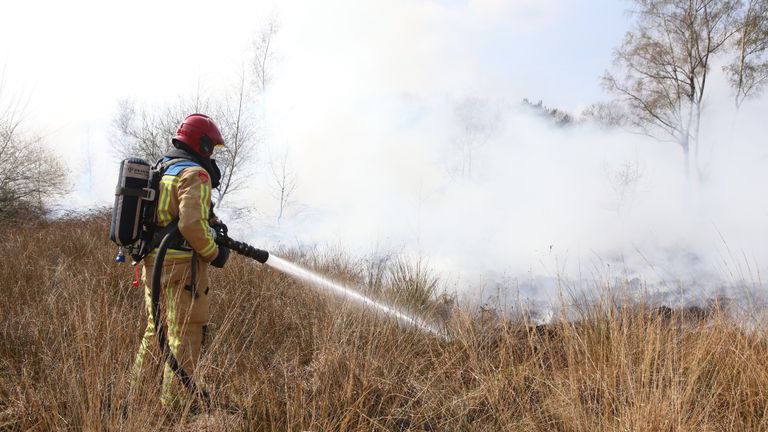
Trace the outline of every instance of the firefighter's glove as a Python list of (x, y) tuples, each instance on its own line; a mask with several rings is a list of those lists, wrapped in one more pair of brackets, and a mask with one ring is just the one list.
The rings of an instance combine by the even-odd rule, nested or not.
[(230, 253), (230, 249), (223, 246), (219, 246), (219, 252), (217, 256), (211, 263), (211, 265), (217, 268), (223, 268), (227, 261), (229, 257)]
[(228, 229), (226, 225), (219, 219), (214, 217), (209, 221), (209, 225), (214, 236), (214, 239), (217, 235), (221, 235), (226, 237)]

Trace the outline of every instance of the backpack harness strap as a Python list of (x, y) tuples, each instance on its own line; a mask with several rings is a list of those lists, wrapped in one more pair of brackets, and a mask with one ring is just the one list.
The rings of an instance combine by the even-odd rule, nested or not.
[(133, 188), (129, 188), (118, 186), (115, 190), (115, 195), (122, 195), (127, 196), (138, 197), (144, 200), (154, 201), (156, 195), (156, 191), (150, 188), (137, 189)]
[[(193, 250), (182, 236), (178, 235), (175, 239), (170, 242), (169, 249), (173, 249), (185, 251), (192, 251), (190, 283), (182, 287), (191, 293), (196, 300), (199, 296), (196, 288), (197, 276), (197, 253)], [(200, 167), (198, 163), (186, 159), (180, 158), (173, 159), (166, 157), (156, 163), (155, 168), (162, 174), (160, 177), (167, 175), (172, 176), (177, 176), (185, 169), (191, 167)], [(179, 220), (177, 217), (171, 223), (155, 232), (152, 239), (152, 250), (158, 247), (166, 235), (176, 230)]]
[[(155, 166), (158, 171), (162, 174), (161, 178), (166, 175), (177, 177), (184, 169), (192, 167), (200, 167), (198, 163), (186, 159), (178, 158), (174, 159), (166, 157), (159, 161)], [(178, 217), (164, 227), (158, 227), (158, 230), (154, 233), (152, 241), (152, 249), (158, 247), (163, 238), (167, 234), (173, 230), (178, 224)], [(168, 248), (185, 251), (192, 251), (192, 249), (183, 237), (179, 236), (177, 241), (172, 242)]]

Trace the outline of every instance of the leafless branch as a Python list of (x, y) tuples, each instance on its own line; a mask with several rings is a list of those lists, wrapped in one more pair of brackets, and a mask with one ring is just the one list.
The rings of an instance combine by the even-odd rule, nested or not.
[(258, 91), (261, 93), (265, 92), (268, 85), (272, 78), (271, 73), (271, 64), (274, 57), (273, 46), (274, 39), (279, 29), (276, 18), (272, 17), (259, 32), (253, 43), (253, 61), (254, 83)]
[(698, 159), (698, 143), (703, 105), (712, 59), (726, 50), (727, 44), (735, 35), (739, 27), (741, 2), (737, 0), (633, 0), (636, 7), (633, 13), (635, 27), (626, 36), (621, 46), (614, 53), (616, 73), (606, 73), (603, 79), (604, 86), (618, 97), (626, 107), (632, 126), (660, 139), (671, 138), (680, 145), (687, 159), (692, 149)]
[(296, 187), (296, 177), (289, 166), (288, 150), (286, 151), (281, 160), (277, 163), (273, 160), (270, 164), (271, 173), (272, 173), (274, 193), (279, 205), (277, 219), (279, 225), (287, 209), (292, 203), (293, 194)]

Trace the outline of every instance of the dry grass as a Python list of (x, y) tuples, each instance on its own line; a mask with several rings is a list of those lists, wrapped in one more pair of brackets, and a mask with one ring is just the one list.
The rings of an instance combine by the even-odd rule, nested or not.
[[(456, 339), (445, 343), (341, 306), (277, 272), (236, 257), (224, 270), (212, 272), (214, 341), (207, 347), (199, 379), (217, 400), (236, 404), (242, 410), (235, 414), (192, 415), (164, 412), (157, 399), (159, 376), (149, 376), (133, 394), (127, 390), (128, 372), (145, 322), (141, 290), (131, 287), (132, 270), (112, 264), (115, 248), (107, 239), (108, 221), (104, 217), (31, 223), (16, 228), (2, 227), (0, 282), (0, 430), (375, 430), (407, 430), (672, 431), (768, 430), (768, 350), (764, 334), (746, 334), (716, 311), (679, 320), (674, 312), (661, 314), (643, 310), (591, 307), (575, 322), (538, 327), (468, 311), (452, 310), (449, 323)], [(434, 280), (422, 267), (392, 262), (389, 276), (381, 278), (381, 262), (375, 268), (337, 256), (307, 255), (292, 258), (348, 282), (373, 281), (376, 290), (406, 298), (424, 310), (431, 302), (423, 295), (434, 287)]]

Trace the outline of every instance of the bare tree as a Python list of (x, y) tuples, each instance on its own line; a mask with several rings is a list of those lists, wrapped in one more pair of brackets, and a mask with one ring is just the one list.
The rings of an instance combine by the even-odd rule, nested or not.
[(454, 112), (460, 128), (460, 133), (456, 141), (456, 145), (459, 152), (458, 162), (455, 168), (455, 173), (462, 178), (471, 178), (473, 174), (473, 167), (477, 151), (488, 141), (496, 130), (500, 122), (501, 115), (499, 110), (486, 100), (478, 98), (469, 97), (462, 100), (454, 106)]
[(631, 202), (638, 189), (639, 184), (643, 177), (645, 171), (644, 167), (638, 159), (629, 159), (615, 167), (604, 165), (605, 174), (609, 184), (614, 194), (615, 200), (615, 209), (618, 215), (622, 215), (622, 211), (625, 207), (631, 207)]
[(18, 100), (5, 100), (4, 95), (5, 83), (4, 76), (0, 74), (0, 220), (16, 217), (28, 217), (44, 214), (47, 202), (52, 198), (66, 194), (69, 190), (67, 171), (64, 165), (44, 143), (41, 137), (28, 134), (22, 131), (24, 105)]
[(246, 75), (242, 72), (232, 94), (226, 96), (225, 101), (216, 108), (216, 117), (221, 125), (226, 145), (224, 148), (217, 150), (217, 157), (222, 173), (222, 181), (217, 196), (220, 205), (226, 195), (241, 189), (249, 172), (245, 166), (254, 163), (254, 157), (256, 149), (256, 136), (257, 128), (253, 97), (247, 87)]
[[(253, 84), (258, 94), (263, 97), (272, 79), (272, 64), (275, 60), (274, 41), (279, 29), (276, 19), (273, 15), (259, 31), (253, 42), (252, 49), (252, 58)], [(286, 150), (281, 160), (277, 161), (271, 157), (269, 165), (273, 181), (272, 185), (273, 193), (278, 202), (277, 224), (280, 224), (288, 208), (292, 203), (292, 198), (296, 185), (296, 178), (294, 173), (289, 169), (288, 151)], [(262, 104), (261, 118), (266, 130), (266, 104)]]
[[(140, 107), (133, 101), (125, 99), (118, 102), (118, 108), (113, 121), (113, 127), (117, 133), (113, 138), (113, 146), (121, 157), (141, 157), (151, 163), (161, 158), (172, 146), (171, 140), (181, 120), (187, 115), (201, 110), (196, 100), (188, 101), (181, 100), (176, 104), (170, 104), (160, 108), (152, 108)], [(207, 108), (203, 106), (203, 111)]]
[(1, 138), (5, 143), (0, 154), (0, 219), (24, 215), (25, 217), (42, 214), (45, 210), (47, 201), (55, 197), (65, 195), (69, 190), (66, 168), (52, 152), (44, 146), (41, 137), (23, 137), (17, 134), (10, 139), (3, 133)]
[(583, 109), (581, 113), (581, 120), (595, 123), (606, 128), (615, 128), (627, 126), (628, 120), (627, 115), (622, 106), (614, 102), (596, 102)]
[(274, 56), (273, 41), (279, 29), (276, 18), (272, 17), (259, 32), (253, 42), (253, 82), (259, 92), (263, 93), (267, 87), (272, 78), (271, 72), (271, 66)]
[(615, 64), (619, 74), (606, 73), (602, 81), (606, 88), (619, 96), (627, 108), (631, 125), (648, 135), (663, 140), (669, 140), (678, 144), (682, 150), (686, 161), (686, 169), (689, 173), (692, 167), (699, 171), (699, 146), (701, 118), (706, 86), (714, 56), (727, 49), (727, 43), (739, 28), (738, 22), (740, 1), (734, 0), (633, 0), (637, 7), (633, 13), (636, 18), (635, 29), (627, 33), (623, 43), (615, 52)]
[(553, 122), (556, 126), (561, 127), (571, 126), (575, 123), (573, 115), (562, 109), (546, 107), (540, 99), (536, 104), (526, 98), (522, 102), (523, 106), (532, 112)]
[(741, 24), (737, 31), (733, 48), (736, 53), (734, 60), (723, 68), (734, 91), (734, 99), (737, 109), (746, 98), (758, 94), (768, 79), (768, 0), (748, 0), (740, 20)]
[(270, 165), (273, 181), (274, 193), (279, 205), (277, 219), (279, 225), (287, 209), (292, 203), (292, 199), (296, 186), (296, 177), (289, 166), (288, 152), (287, 149), (281, 160), (277, 163), (273, 160)]
[(218, 115), (222, 122), (227, 146), (219, 152), (220, 165), (222, 169), (222, 185), (218, 193), (219, 202), (228, 194), (241, 189), (250, 173), (246, 169), (246, 165), (252, 164), (256, 152), (258, 128), (263, 128), (264, 112), (257, 109), (256, 95), (264, 93), (272, 78), (271, 68), (274, 55), (273, 43), (278, 30), (277, 20), (273, 17), (262, 27), (253, 42), (253, 51), (251, 75), (242, 70), (232, 92), (217, 109)]

